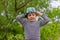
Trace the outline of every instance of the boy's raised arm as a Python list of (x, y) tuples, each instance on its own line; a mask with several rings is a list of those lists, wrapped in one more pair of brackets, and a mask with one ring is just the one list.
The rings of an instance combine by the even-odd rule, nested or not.
[(19, 14), (21, 15), (17, 15), (16, 18), (21, 24), (24, 24), (25, 22), (25, 18), (24, 14)]
[(44, 14), (40, 17), (44, 18), (40, 21), (40, 26), (42, 26), (49, 22), (51, 20)]
[(43, 14), (39, 12), (37, 13), (39, 17), (40, 15), (42, 18), (42, 20), (40, 22), (40, 26), (42, 26), (49, 22), (50, 20), (47, 16), (46, 14)]

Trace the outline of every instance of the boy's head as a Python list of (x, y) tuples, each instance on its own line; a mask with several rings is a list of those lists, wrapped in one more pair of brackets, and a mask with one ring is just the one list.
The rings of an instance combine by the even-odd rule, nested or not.
[(29, 21), (35, 21), (36, 19), (36, 15), (37, 17), (35, 8), (31, 7), (30, 7), (28, 8), (27, 8), (25, 16)]

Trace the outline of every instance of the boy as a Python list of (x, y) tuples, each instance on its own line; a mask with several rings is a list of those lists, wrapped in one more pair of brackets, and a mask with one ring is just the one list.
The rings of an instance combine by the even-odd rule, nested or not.
[[(31, 7), (30, 7), (28, 8), (27, 8), (25, 16), (24, 14), (21, 14), (16, 17), (16, 18), (24, 27), (25, 39), (26, 40), (40, 40), (40, 27), (47, 23), (48, 21), (49, 23), (49, 19), (45, 14), (39, 13), (36, 12), (35, 8)], [(36, 17), (39, 16), (40, 16), (44, 19), (40, 21), (36, 21)], [(27, 20), (24, 19), (27, 18)]]

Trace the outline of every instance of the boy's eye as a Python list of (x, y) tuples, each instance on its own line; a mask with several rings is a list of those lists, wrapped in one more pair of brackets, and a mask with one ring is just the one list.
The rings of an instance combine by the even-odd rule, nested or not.
[(31, 14), (34, 16), (36, 14)]
[(29, 16), (31, 16), (30, 14)]
[(35, 14), (30, 14), (27, 16), (35, 16)]

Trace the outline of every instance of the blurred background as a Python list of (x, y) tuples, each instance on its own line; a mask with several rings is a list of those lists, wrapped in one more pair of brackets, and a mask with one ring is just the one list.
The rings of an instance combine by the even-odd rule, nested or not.
[(60, 40), (60, 0), (0, 0), (0, 40), (24, 40), (24, 29), (22, 25), (16, 20), (16, 16), (22, 13), (25, 13), (26, 9), (26, 8), (31, 7), (35, 7), (36, 9), (37, 10), (43, 13), (47, 14), (50, 19), (50, 22), (42, 27), (40, 28), (41, 34), (41, 40)]

